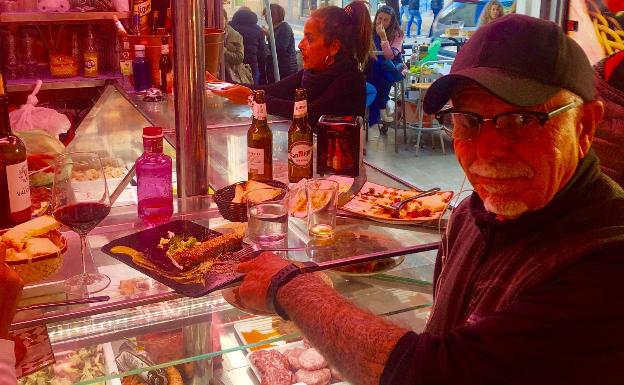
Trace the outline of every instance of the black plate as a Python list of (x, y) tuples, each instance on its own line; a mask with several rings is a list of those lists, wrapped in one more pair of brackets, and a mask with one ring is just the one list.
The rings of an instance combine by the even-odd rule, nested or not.
[(205, 241), (222, 234), (190, 221), (184, 220), (177, 220), (114, 240), (101, 248), (103, 252), (174, 290), (183, 295), (191, 297), (199, 297), (234, 283), (242, 279), (243, 275), (235, 272), (227, 273), (205, 273), (205, 284), (189, 283), (181, 283), (160, 275), (159, 273), (134, 264), (131, 257), (125, 254), (112, 253), (111, 249), (116, 246), (124, 246), (132, 248), (144, 254), (145, 258), (169, 273), (176, 273), (180, 271), (171, 263), (164, 250), (157, 247), (161, 238), (167, 237), (169, 231), (184, 237), (194, 236), (199, 241)]

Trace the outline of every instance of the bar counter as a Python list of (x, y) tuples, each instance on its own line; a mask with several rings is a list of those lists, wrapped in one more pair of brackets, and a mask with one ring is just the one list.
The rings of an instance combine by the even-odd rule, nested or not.
[[(187, 298), (103, 253), (100, 248), (110, 241), (147, 228), (137, 217), (136, 196), (130, 184), (122, 188), (126, 181), (113, 180), (108, 182), (112, 192), (118, 185), (122, 193), (108, 216), (88, 237), (92, 261), (89, 270), (102, 272), (111, 278), (110, 286), (95, 296), (110, 295), (110, 300), (104, 302), (21, 311), (17, 313), (12, 329), (42, 326), (47, 328), (55, 356), (61, 357), (69, 351), (97, 347), (103, 349), (106, 372), (102, 377), (82, 380), (80, 384), (102, 383), (119, 384), (121, 377), (188, 362), (194, 373), (185, 384), (207, 384), (210, 378), (216, 384), (259, 384), (259, 380), (250, 369), (245, 356), (254, 346), (289, 342), (300, 337), (297, 332), (270, 336), (268, 341), (248, 341), (241, 337), (241, 330), (272, 330), (277, 321), (270, 316), (249, 314), (226, 301), (221, 290), (199, 298)], [(371, 240), (359, 242), (353, 250), (357, 254), (382, 251), (397, 256), (392, 269), (378, 274), (351, 274), (329, 271), (325, 272), (337, 291), (362, 308), (416, 329), (423, 328), (431, 301), (431, 284), (435, 251), (413, 254), (420, 245), (440, 241), (438, 227), (445, 223), (433, 223), (428, 226), (411, 226), (380, 223), (340, 213), (337, 222), (337, 234), (348, 234)], [(141, 101), (113, 86), (108, 86), (100, 99), (79, 128), (71, 149), (103, 152), (122, 160), (132, 175), (134, 160), (142, 153), (141, 128), (147, 125), (159, 125), (167, 129), (167, 153), (174, 156), (175, 136), (172, 129), (172, 104), (166, 101), (154, 106)], [(214, 96), (207, 124), (210, 162), (209, 182), (213, 190), (246, 179), (246, 132), (251, 118), (247, 106), (235, 106)], [(80, 271), (80, 243), (76, 234), (68, 230), (63, 232), (69, 244), (61, 271), (45, 281), (25, 288), (20, 307), (77, 298), (63, 289), (63, 280)], [(207, 195), (176, 200), (174, 219), (185, 219), (222, 232), (233, 231), (238, 225), (223, 219), (211, 197)], [(116, 366), (115, 359), (119, 346), (128, 340), (151, 344), (151, 349), (167, 352), (152, 358), (154, 365), (127, 371)], [(277, 180), (286, 177), (286, 145), (289, 122), (276, 118), (269, 122), (274, 138), (274, 171)], [(364, 179), (388, 186), (407, 189), (415, 187), (372, 165), (364, 164)], [(289, 217), (288, 247), (305, 246), (309, 239), (304, 219)], [(289, 252), (286, 257), (299, 261), (309, 260), (310, 256), (304, 252)]]

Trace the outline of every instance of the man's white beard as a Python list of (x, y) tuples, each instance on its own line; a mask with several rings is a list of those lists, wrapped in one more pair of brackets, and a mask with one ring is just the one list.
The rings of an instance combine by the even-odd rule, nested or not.
[(528, 206), (523, 202), (515, 200), (496, 194), (490, 194), (484, 201), (484, 206), (487, 211), (495, 214), (506, 219), (513, 219), (518, 217), (528, 211)]

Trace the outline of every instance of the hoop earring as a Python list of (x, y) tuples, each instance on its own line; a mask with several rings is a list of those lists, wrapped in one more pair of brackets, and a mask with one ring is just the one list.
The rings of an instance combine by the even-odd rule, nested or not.
[(327, 65), (329, 65), (329, 61), (331, 58), (330, 54), (329, 56), (328, 54), (325, 58), (324, 63)]

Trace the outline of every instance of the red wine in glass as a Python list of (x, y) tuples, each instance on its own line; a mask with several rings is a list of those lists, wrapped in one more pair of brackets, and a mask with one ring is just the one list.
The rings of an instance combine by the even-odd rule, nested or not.
[(86, 202), (84, 203), (75, 203), (59, 207), (52, 213), (56, 220), (67, 226), (80, 235), (85, 235), (98, 225), (110, 212), (110, 207), (108, 204), (96, 202)]

